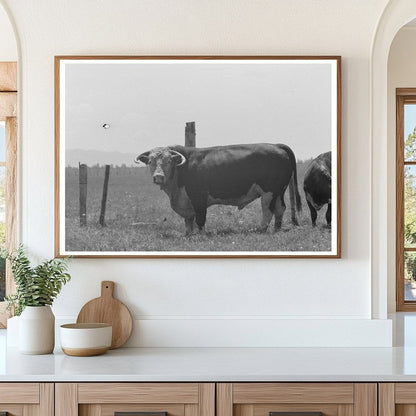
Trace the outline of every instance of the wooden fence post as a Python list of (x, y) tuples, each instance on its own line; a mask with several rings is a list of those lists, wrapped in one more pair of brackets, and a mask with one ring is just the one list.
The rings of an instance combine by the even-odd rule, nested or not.
[(110, 169), (110, 165), (106, 165), (105, 168), (105, 173), (103, 189), (101, 205), (101, 210), (99, 222), (101, 226), (105, 226), (105, 214), (107, 198)]
[(191, 122), (186, 122), (185, 131), (185, 146), (194, 147), (196, 146), (196, 135), (195, 122), (193, 121)]
[(87, 176), (87, 165), (79, 163), (79, 206), (80, 226), (83, 226), (87, 225), (87, 181), (88, 183)]

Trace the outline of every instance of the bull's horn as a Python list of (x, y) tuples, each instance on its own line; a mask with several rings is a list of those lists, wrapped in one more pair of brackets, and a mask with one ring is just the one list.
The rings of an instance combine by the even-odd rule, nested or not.
[(149, 163), (149, 157), (150, 151), (147, 151), (137, 156), (134, 161), (136, 162), (134, 163), (139, 163), (141, 162), (147, 164)]
[(178, 162), (176, 166), (180, 166), (184, 164), (186, 161), (186, 160), (185, 156), (178, 152), (174, 150), (170, 149), (170, 152), (174, 155), (178, 156), (182, 159), (181, 160), (179, 164)]

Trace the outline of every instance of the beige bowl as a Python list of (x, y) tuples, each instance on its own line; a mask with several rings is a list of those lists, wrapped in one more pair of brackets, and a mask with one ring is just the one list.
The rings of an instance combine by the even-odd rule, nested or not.
[(64, 353), (73, 356), (91, 356), (105, 353), (111, 346), (112, 336), (112, 326), (105, 323), (72, 323), (70, 324), (61, 325), (60, 330), (60, 335), (61, 347)]

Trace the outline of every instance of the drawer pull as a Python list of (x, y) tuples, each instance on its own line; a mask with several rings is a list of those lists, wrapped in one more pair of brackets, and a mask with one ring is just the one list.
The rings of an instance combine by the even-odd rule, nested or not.
[(168, 412), (160, 412), (142, 411), (139, 411), (135, 412), (116, 412), (115, 411), (114, 416), (167, 416)]
[(290, 412), (292, 411), (287, 411), (285, 412), (269, 412), (269, 416), (323, 416), (322, 412), (302, 412), (296, 411)]

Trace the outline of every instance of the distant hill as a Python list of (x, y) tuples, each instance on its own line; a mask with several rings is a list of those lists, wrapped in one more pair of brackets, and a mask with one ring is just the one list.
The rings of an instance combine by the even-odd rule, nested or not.
[(127, 166), (137, 166), (134, 161), (138, 154), (130, 153), (124, 153), (116, 151), (114, 152), (110, 152), (94, 150), (70, 149), (66, 151), (66, 155), (65, 166), (78, 167), (79, 163), (87, 164), (87, 166), (111, 164), (115, 166), (120, 166), (124, 164)]

